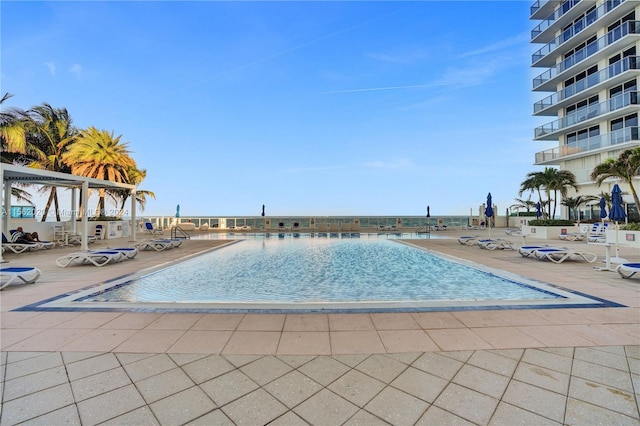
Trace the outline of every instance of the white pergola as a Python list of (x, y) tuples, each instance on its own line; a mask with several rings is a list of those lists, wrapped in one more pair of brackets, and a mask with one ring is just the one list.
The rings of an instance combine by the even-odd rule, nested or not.
[[(136, 237), (135, 219), (136, 205), (136, 187), (133, 185), (79, 176), (65, 173), (55, 172), (10, 164), (0, 163), (0, 173), (2, 177), (3, 189), (0, 194), (3, 212), (0, 216), (0, 227), (5, 235), (8, 235), (8, 221), (5, 216), (9, 214), (11, 201), (11, 184), (15, 182), (49, 186), (64, 187), (72, 190), (72, 222), (75, 227), (76, 219), (76, 189), (81, 189), (81, 203), (83, 210), (81, 217), (81, 225), (80, 232), (82, 236), (81, 245), (82, 250), (88, 250), (88, 219), (87, 210), (89, 189), (122, 189), (130, 191), (131, 197), (131, 235), (134, 241)], [(0, 249), (0, 262), (3, 256)]]

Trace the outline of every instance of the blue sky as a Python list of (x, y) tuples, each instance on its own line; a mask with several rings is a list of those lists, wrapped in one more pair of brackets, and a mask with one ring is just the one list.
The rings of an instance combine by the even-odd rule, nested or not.
[(535, 153), (551, 146), (532, 141), (533, 128), (543, 123), (532, 117), (532, 81), (529, 2), (525, 1), (228, 2), (218, 1), (178, 2), (1, 2), (1, 90), (15, 95), (2, 106), (27, 108), (44, 103), (67, 108), (78, 128), (92, 126), (122, 135), (139, 167), (148, 171), (141, 188), (156, 192), (157, 200), (149, 200), (143, 216), (173, 215), (179, 203), (182, 216), (211, 215), (229, 216), (259, 215), (265, 203), (267, 215), (424, 215), (428, 204), (432, 215), (467, 214), (484, 202), (489, 191), (501, 213), (512, 204), (527, 173), (541, 169), (533, 165)]

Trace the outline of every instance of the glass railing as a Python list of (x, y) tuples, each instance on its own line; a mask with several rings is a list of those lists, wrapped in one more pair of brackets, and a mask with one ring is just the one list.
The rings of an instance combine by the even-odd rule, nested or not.
[(566, 30), (560, 35), (532, 55), (532, 65), (539, 61), (565, 42), (569, 40), (577, 34), (582, 31), (623, 2), (626, 0), (613, 0), (605, 3), (596, 9), (589, 13), (579, 21)]
[(640, 34), (640, 21), (628, 21), (608, 33), (600, 38), (587, 45), (537, 77), (533, 81), (533, 87), (534, 89), (554, 78), (559, 74), (569, 68), (609, 46), (628, 34)]
[[(542, 4), (541, 0), (537, 0), (530, 8), (530, 16), (532, 16), (540, 9)], [(548, 0), (544, 0), (546, 1)]]
[(632, 69), (637, 69), (637, 63), (636, 56), (630, 56), (611, 65), (599, 72), (590, 75), (583, 79), (578, 81), (570, 86), (539, 101), (534, 104), (534, 114), (539, 112), (561, 101), (599, 84), (622, 73)]
[(557, 160), (564, 157), (588, 152), (633, 141), (637, 141), (639, 137), (639, 127), (628, 127), (609, 133), (588, 138), (566, 145), (536, 153), (536, 165), (550, 161)]
[[(558, 19), (565, 14), (581, 1), (579, 0), (566, 0), (563, 4), (531, 31), (531, 38), (533, 39), (545, 30)], [(532, 14), (533, 12), (533, 6), (532, 8)]]
[(630, 105), (638, 105), (638, 91), (633, 91), (618, 95), (606, 101), (593, 105), (587, 106), (557, 120), (539, 127), (535, 128), (535, 138), (540, 138), (548, 134), (556, 132), (584, 121)]

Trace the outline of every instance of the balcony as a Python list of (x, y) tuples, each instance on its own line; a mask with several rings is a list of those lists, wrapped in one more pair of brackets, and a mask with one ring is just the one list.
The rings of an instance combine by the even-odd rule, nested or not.
[(531, 5), (530, 10), (530, 19), (538, 20), (548, 16), (553, 11), (555, 7), (562, 2), (559, 0), (537, 0)]
[[(584, 41), (589, 35), (583, 31), (595, 22), (624, 2), (626, 0), (610, 0), (588, 14), (565, 31), (540, 49), (532, 55), (532, 66), (537, 67), (550, 67), (555, 65), (555, 58), (549, 54), (554, 51), (560, 46), (572, 40), (578, 43)], [(582, 38), (575, 38), (579, 34), (583, 34)]]
[(535, 154), (535, 165), (556, 164), (571, 157), (578, 157), (593, 153), (597, 151), (612, 148), (623, 148), (624, 144), (638, 143), (639, 139), (639, 127), (628, 127), (613, 132), (581, 140), (571, 144), (539, 152)]
[(553, 80), (563, 72), (588, 58), (592, 58), (593, 63), (606, 53), (606, 48), (619, 44), (617, 42), (628, 35), (640, 35), (640, 21), (628, 21), (608, 33), (602, 37), (590, 43), (545, 72), (533, 79), (533, 90), (546, 91), (555, 89), (555, 83)]
[(621, 75), (631, 70), (637, 70), (637, 56), (630, 56), (619, 61), (596, 73), (592, 74), (570, 86), (539, 101), (534, 104), (534, 115), (556, 115), (557, 109), (562, 107), (562, 102), (576, 95), (581, 93), (587, 96), (597, 92), (597, 88), (601, 83), (608, 82), (612, 85), (615, 81), (627, 78), (631, 78)]
[(602, 117), (606, 114), (617, 111), (623, 108), (633, 105), (638, 105), (638, 92), (634, 91), (621, 94), (601, 103), (582, 108), (560, 119), (536, 128), (534, 138), (537, 140), (552, 140), (557, 139), (557, 133), (578, 125), (587, 125), (588, 123)]
[[(538, 25), (531, 31), (531, 37), (532, 43), (538, 37), (546, 30), (549, 29), (552, 25), (560, 20), (560, 18), (576, 7), (580, 2), (582, 0), (567, 0), (558, 8), (549, 15)], [(591, 5), (586, 5), (588, 6), (581, 8), (580, 14), (581, 12)], [(564, 20), (570, 22), (571, 18)], [(585, 0), (584, 3), (589, 3), (589, 1)], [(541, 40), (544, 41), (550, 41), (548, 40)]]

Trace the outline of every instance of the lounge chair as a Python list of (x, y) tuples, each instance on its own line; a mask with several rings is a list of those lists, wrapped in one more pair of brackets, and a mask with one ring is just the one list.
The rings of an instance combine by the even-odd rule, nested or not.
[(2, 267), (0, 270), (0, 290), (4, 289), (4, 288), (14, 284), (30, 284), (35, 282), (41, 275), (41, 271), (34, 267)]
[(535, 250), (546, 248), (549, 248), (549, 246), (531, 245), (527, 245), (529, 246), (521, 246), (518, 250), (519, 253), (524, 257), (529, 257), (534, 255)]
[(583, 233), (565, 233), (567, 234), (562, 234), (558, 235), (559, 240), (574, 241), (582, 241), (586, 240), (587, 236), (587, 234)]
[(133, 246), (138, 250), (147, 250), (162, 251), (174, 248), (174, 246), (172, 242), (168, 240), (146, 240), (138, 242)]
[(534, 251), (533, 254), (536, 259), (541, 260), (549, 260), (555, 263), (561, 263), (567, 260), (579, 260), (581, 259), (589, 263), (594, 263), (597, 259), (597, 255), (593, 253), (580, 251), (571, 249), (551, 248), (542, 248)]
[(144, 222), (145, 228), (146, 229), (144, 229), (146, 233), (154, 235), (157, 234), (163, 234), (163, 230), (160, 228), (154, 228), (153, 224), (150, 222)]
[(111, 250), (101, 250), (99, 251), (93, 251), (69, 253), (69, 254), (59, 257), (56, 261), (57, 266), (62, 267), (66, 267), (74, 263), (79, 264), (91, 264), (100, 267), (105, 265), (119, 262), (126, 259), (126, 255), (119, 251)]
[(6, 237), (4, 233), (2, 233), (2, 244), (4, 248), (8, 249), (14, 253), (19, 254), (24, 252), (28, 250), (37, 250), (42, 247), (35, 243), (22, 243), (10, 242)]
[(55, 242), (49, 241), (31, 241), (29, 242), (19, 241), (22, 234), (18, 233), (17, 230), (10, 230), (11, 237), (12, 241), (10, 242), (15, 243), (30, 244), (32, 243), (38, 245), (37, 249), (50, 249), (55, 247)]
[(458, 242), (463, 245), (474, 245), (476, 242), (478, 238), (478, 236), (462, 236), (458, 238)]
[(640, 263), (622, 263), (616, 267), (616, 272), (623, 278), (627, 279), (633, 277), (636, 273), (640, 272)]
[(446, 231), (448, 229), (447, 225), (435, 225), (431, 228), (435, 231)]
[(522, 235), (522, 230), (519, 228), (506, 228), (505, 230), (505, 234), (508, 235)]
[(126, 257), (127, 259), (131, 259), (135, 258), (138, 253), (138, 249), (134, 247), (122, 247), (110, 248), (110, 247), (106, 249), (109, 251), (117, 251), (123, 253)]
[(501, 250), (514, 250), (513, 244), (511, 241), (499, 239), (492, 240), (482, 240), (478, 241), (478, 246), (483, 249), (492, 250), (500, 249)]

